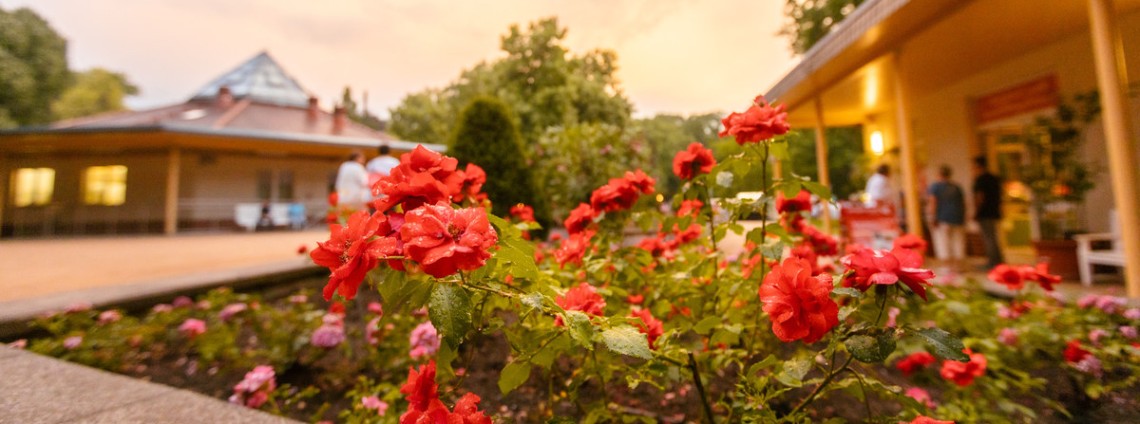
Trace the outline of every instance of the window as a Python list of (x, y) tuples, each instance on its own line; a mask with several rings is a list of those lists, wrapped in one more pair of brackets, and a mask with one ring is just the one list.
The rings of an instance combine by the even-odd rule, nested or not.
[(120, 165), (112, 165), (110, 166), (95, 166), (87, 168), (84, 175), (84, 202), (88, 205), (95, 205), (112, 206), (121, 205), (125, 202), (127, 171), (127, 167)]
[(273, 175), (272, 171), (268, 170), (259, 170), (257, 173), (257, 198), (262, 201), (270, 201), (272, 197)]
[(278, 191), (277, 201), (290, 201), (294, 200), (294, 173), (290, 170), (282, 170), (284, 171), (279, 171), (277, 177)]
[(51, 168), (22, 168), (13, 171), (11, 183), (12, 201), (15, 207), (40, 206), (50, 204), (54, 187), (55, 170)]

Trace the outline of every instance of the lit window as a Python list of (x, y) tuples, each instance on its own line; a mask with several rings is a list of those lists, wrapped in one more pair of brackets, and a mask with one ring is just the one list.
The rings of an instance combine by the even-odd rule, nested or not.
[(11, 184), (12, 202), (16, 207), (39, 206), (50, 204), (53, 192), (55, 171), (50, 168), (22, 168), (13, 171)]
[(127, 167), (120, 165), (96, 166), (87, 168), (84, 177), (84, 200), (86, 205), (100, 205), (111, 206), (120, 205), (125, 202), (127, 171)]

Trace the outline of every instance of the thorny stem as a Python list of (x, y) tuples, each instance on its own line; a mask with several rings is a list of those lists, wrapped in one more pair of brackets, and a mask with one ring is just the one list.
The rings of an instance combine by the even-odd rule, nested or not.
[(840, 371), (847, 371), (854, 375), (858, 379), (863, 395), (863, 401), (867, 412), (868, 420), (875, 416), (874, 415), (870, 405), (869, 399), (869, 395), (866, 383), (862, 375), (857, 372), (853, 369), (848, 367)]
[[(763, 143), (761, 167), (763, 197), (761, 197), (761, 234), (759, 246), (761, 258), (760, 263), (760, 275), (764, 276), (766, 272), (766, 260), (763, 255), (763, 246), (766, 240), (767, 214), (767, 198), (769, 194), (767, 176), (767, 165), (769, 153), (769, 144)], [(762, 326), (761, 314), (756, 313), (756, 321), (753, 330), (753, 335), (749, 344), (748, 358), (751, 358), (754, 354), (757, 341), (759, 338), (760, 327)]]
[(699, 395), (708, 424), (715, 424), (713, 413), (710, 405), (701, 379), (699, 370), (693, 352), (688, 352), (688, 365), (692, 373), (693, 379)]

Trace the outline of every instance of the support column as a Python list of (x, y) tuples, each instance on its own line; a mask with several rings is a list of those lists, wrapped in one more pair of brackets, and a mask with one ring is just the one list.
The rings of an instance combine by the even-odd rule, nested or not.
[(1120, 35), (1114, 15), (1115, 11), (1111, 0), (1089, 0), (1090, 31), (1092, 40), (1096, 73), (1100, 97), (1114, 199), (1119, 221), (1125, 257), (1124, 271), (1128, 297), (1140, 299), (1140, 193), (1137, 186), (1137, 145), (1132, 136), (1128, 99), (1126, 92), (1127, 76)]
[(169, 150), (166, 184), (164, 211), (164, 233), (171, 236), (177, 232), (178, 216), (178, 206), (180, 178), (180, 149), (176, 147)]
[(903, 72), (899, 53), (897, 51), (891, 55), (895, 73), (894, 84), (898, 140), (900, 148), (901, 160), (900, 166), (903, 179), (904, 206), (906, 210), (907, 231), (920, 237), (923, 235), (921, 221), (922, 214), (920, 198), (923, 192), (918, 185), (916, 172), (915, 153), (911, 131), (911, 126), (906, 88), (903, 79)]
[[(831, 188), (831, 184), (828, 165), (828, 152), (825, 132), (826, 128), (825, 124), (822, 103), (818, 97), (814, 99), (815, 115), (815, 140), (818, 175), (819, 183)], [(832, 222), (830, 208), (830, 199), (823, 199), (822, 211), (825, 232), (832, 233)]]

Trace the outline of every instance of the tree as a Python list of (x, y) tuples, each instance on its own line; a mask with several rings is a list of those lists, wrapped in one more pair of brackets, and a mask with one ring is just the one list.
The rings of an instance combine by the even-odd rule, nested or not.
[(527, 156), (522, 148), (518, 130), (511, 118), (509, 109), (502, 101), (489, 97), (482, 97), (474, 100), (463, 109), (454, 136), (450, 142), (448, 154), (458, 159), (461, 164), (472, 163), (481, 167), (488, 174), (483, 189), (493, 203), (493, 213), (500, 216), (507, 216), (511, 206), (522, 203), (532, 206), (537, 220), (546, 227), (550, 223), (549, 210), (545, 197), (540, 194), (534, 180)]
[(654, 169), (649, 167), (651, 151), (646, 140), (630, 135), (614, 124), (575, 124), (563, 127), (552, 127), (539, 139), (535, 162), (543, 165), (535, 168), (541, 184), (545, 189), (555, 217), (565, 218), (578, 203), (589, 201), (590, 194), (599, 187), (607, 183), (609, 179), (622, 176), (624, 172), (643, 167), (647, 172), (655, 174)]
[(427, 143), (443, 143), (450, 139), (450, 129), (454, 122), (454, 117), (449, 108), (450, 104), (441, 100), (443, 94), (442, 90), (434, 89), (428, 89), (415, 93), (409, 94), (403, 99), (398, 107), (391, 110), (391, 120), (387, 130), (405, 140)]
[(793, 53), (802, 54), (806, 52), (834, 28), (849, 14), (866, 0), (786, 0), (785, 13), (789, 20), (781, 30), (779, 34), (789, 37)]
[(340, 104), (345, 109), (347, 117), (351, 120), (375, 130), (384, 130), (386, 125), (380, 118), (371, 113), (366, 110), (361, 110), (360, 104), (355, 101), (350, 87), (346, 86), (342, 94)]
[[(843, 199), (864, 189), (869, 167), (863, 147), (862, 130), (859, 126), (827, 128), (825, 132), (828, 152), (828, 167), (831, 183), (832, 193), (839, 199)], [(794, 130), (788, 134), (788, 145), (789, 161), (783, 165), (785, 176), (792, 173), (817, 179), (818, 171), (814, 130)]]
[(52, 120), (51, 103), (66, 87), (70, 76), (66, 56), (66, 41), (44, 20), (30, 9), (23, 8), (10, 12), (0, 9), (0, 128), (47, 123)]
[(55, 119), (67, 119), (92, 115), (105, 112), (121, 111), (126, 109), (123, 101), (125, 97), (138, 94), (138, 88), (129, 82), (125, 75), (101, 68), (94, 68), (73, 75), (73, 82), (51, 106)]

